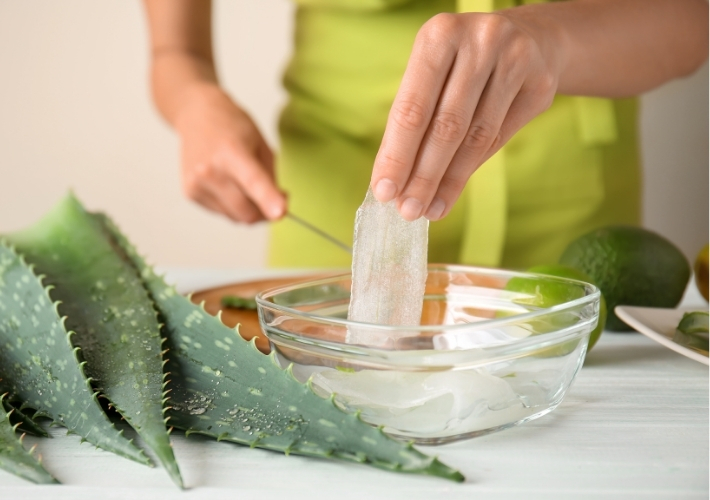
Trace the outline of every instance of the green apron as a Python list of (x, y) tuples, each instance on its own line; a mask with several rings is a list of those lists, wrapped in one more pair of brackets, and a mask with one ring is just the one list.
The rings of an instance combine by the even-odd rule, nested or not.
[[(390, 107), (405, 69), (416, 33), (428, 19), (441, 12), (488, 11), (513, 5), (511, 1), (473, 0), (298, 0), (294, 53), (283, 80), (290, 97), (280, 119), (281, 148), (276, 162), (279, 185), (288, 192), (291, 211), (346, 242), (352, 242), (355, 211), (364, 199)], [(640, 181), (636, 126), (637, 106), (635, 99), (616, 100), (558, 95), (550, 108), (527, 125), (471, 177), (460, 199), (447, 217), (430, 225), (429, 261), (519, 268), (555, 262), (570, 240), (594, 228), (610, 224), (638, 224)], [(268, 264), (283, 267), (350, 267), (350, 255), (286, 218), (272, 225)]]

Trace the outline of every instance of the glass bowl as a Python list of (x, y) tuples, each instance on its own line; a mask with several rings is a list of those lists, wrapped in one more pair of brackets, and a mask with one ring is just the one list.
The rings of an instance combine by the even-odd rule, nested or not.
[(347, 319), (351, 285), (351, 274), (297, 283), (261, 292), (256, 298), (260, 323), (282, 368), (291, 365), (295, 377), (303, 382), (309, 380), (315, 392), (327, 398), (333, 395), (335, 403), (348, 412), (358, 411), (365, 422), (382, 427), (389, 435), (423, 444), (438, 444), (494, 432), (535, 419), (553, 410), (561, 401), (584, 360), (589, 335), (598, 322), (600, 293), (595, 286), (574, 280), (502, 270), (453, 265), (429, 265), (421, 326), (392, 326), (355, 322)]

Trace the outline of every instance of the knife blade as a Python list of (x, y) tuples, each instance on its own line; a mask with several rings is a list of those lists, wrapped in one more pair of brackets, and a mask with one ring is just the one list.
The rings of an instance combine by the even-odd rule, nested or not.
[(299, 217), (290, 212), (286, 212), (286, 216), (303, 227), (318, 235), (352, 255), (353, 250), (350, 246), (344, 243), (328, 233)]

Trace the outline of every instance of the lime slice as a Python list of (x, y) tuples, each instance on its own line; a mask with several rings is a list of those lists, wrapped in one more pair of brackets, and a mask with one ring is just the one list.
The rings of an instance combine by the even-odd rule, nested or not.
[[(542, 307), (547, 307), (565, 302), (577, 298), (582, 295), (578, 287), (572, 287), (568, 285), (560, 283), (550, 283), (543, 287), (539, 287), (538, 291), (541, 295), (540, 299)], [(528, 272), (578, 280), (588, 283), (595, 284), (587, 274), (572, 267), (560, 264), (554, 264), (550, 265), (542, 265), (529, 268)], [(605, 325), (607, 316), (607, 307), (603, 294), (600, 299), (600, 310), (598, 323), (594, 330), (590, 334), (588, 345), (588, 350), (591, 350), (601, 335)], [(525, 284), (526, 291), (530, 289), (533, 283), (528, 280)]]

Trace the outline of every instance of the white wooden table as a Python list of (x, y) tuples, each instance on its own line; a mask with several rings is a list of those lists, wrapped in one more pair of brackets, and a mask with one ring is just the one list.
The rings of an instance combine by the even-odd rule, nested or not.
[[(39, 498), (65, 499), (102, 499), (323, 498), (334, 499), (405, 498), (409, 500), (438, 498), (495, 499), (645, 498), (664, 499), (708, 498), (708, 368), (673, 352), (639, 334), (605, 333), (595, 347), (562, 404), (551, 414), (516, 428), (463, 442), (437, 447), (422, 447), (423, 452), (438, 454), (445, 463), (462, 471), (468, 480), (461, 485), (440, 479), (391, 473), (355, 464), (285, 455), (192, 436), (188, 439), (178, 433), (173, 436), (175, 452), (189, 490), (180, 493), (161, 468), (148, 468), (80, 443), (77, 436), (64, 436), (64, 429), (51, 429), (54, 439), (27, 439), (27, 443), (37, 443), (47, 469), (65, 484), (58, 486), (35, 486), (0, 470), (0, 500)], [(274, 274), (261, 271), (172, 270), (168, 275), (185, 291)], [(707, 307), (692, 286), (684, 300), (683, 305)]]

